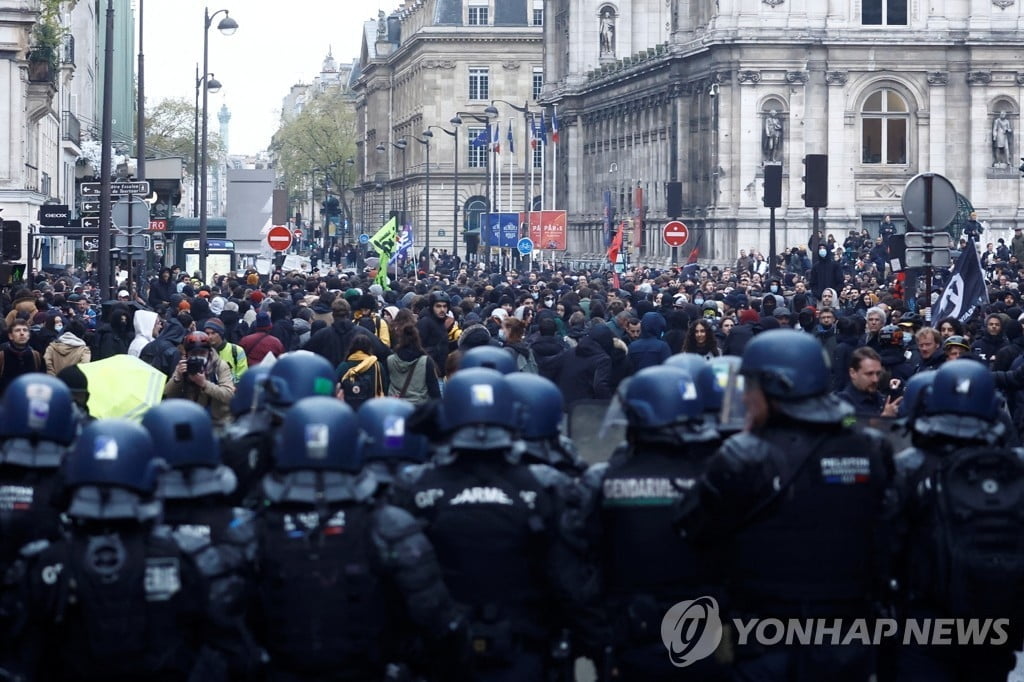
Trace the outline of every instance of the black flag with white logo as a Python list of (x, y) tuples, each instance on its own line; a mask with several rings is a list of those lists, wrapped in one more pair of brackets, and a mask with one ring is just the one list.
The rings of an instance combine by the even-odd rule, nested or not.
[(931, 319), (934, 323), (946, 317), (954, 317), (961, 322), (966, 322), (981, 306), (989, 303), (989, 298), (978, 254), (973, 241), (969, 240), (954, 266), (951, 278), (933, 308)]

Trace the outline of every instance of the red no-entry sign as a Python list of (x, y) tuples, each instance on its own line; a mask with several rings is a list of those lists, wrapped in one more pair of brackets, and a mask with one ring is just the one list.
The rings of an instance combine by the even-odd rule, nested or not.
[(663, 227), (663, 238), (666, 244), (672, 247), (676, 247), (684, 245), (688, 239), (688, 229), (685, 224), (679, 221), (670, 221)]
[(292, 233), (287, 227), (278, 225), (271, 228), (267, 235), (267, 242), (271, 249), (275, 251), (285, 251), (292, 245)]

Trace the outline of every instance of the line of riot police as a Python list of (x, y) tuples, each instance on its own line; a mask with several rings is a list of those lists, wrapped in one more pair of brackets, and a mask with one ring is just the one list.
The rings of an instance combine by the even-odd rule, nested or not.
[[(323, 358), (299, 351), (244, 375), (232, 404), (235, 423), (218, 439), (204, 410), (186, 401), (166, 400), (142, 421), (98, 420), (77, 432), (66, 387), (42, 375), (25, 375), (6, 391), (0, 419), (0, 551), (4, 580), (0, 611), (3, 672), (13, 680), (569, 680), (578, 656), (594, 660), (601, 679), (930, 680), (1004, 680), (1021, 640), (1019, 620), (1024, 584), (1024, 459), (1001, 445), (996, 382), (1009, 381), (970, 361), (954, 362), (908, 386), (904, 425), (914, 446), (897, 457), (881, 433), (853, 426), (845, 404), (829, 396), (829, 361), (811, 336), (780, 330), (753, 339), (740, 360), (674, 356), (663, 366), (641, 371), (621, 387), (606, 420), (624, 422), (626, 437), (609, 461), (587, 466), (561, 430), (562, 398), (554, 383), (515, 371), (509, 356), (474, 348), (446, 385), (442, 400), (415, 409), (401, 399), (373, 399), (354, 412), (335, 397), (335, 372)], [(982, 647), (768, 646), (737, 642), (728, 625), (713, 648), (697, 658), (685, 630), (665, 617), (675, 603), (711, 596), (724, 615), (762, 618), (1009, 617), (1013, 626), (1009, 643)]]

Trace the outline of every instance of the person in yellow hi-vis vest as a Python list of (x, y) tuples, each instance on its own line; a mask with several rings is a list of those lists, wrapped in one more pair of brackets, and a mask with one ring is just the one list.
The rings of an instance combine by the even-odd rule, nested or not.
[(218, 318), (209, 318), (204, 323), (203, 331), (209, 336), (211, 345), (221, 360), (227, 364), (231, 371), (233, 382), (237, 385), (242, 375), (248, 368), (248, 361), (245, 351), (240, 346), (226, 341), (224, 337), (226, 332), (224, 323)]

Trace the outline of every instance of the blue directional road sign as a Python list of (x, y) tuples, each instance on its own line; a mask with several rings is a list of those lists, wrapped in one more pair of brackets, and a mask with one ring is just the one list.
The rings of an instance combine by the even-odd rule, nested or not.
[(517, 248), (519, 252), (523, 255), (527, 255), (531, 253), (534, 248), (534, 244), (532, 240), (528, 238), (521, 238), (517, 243)]
[(359, 242), (361, 245), (365, 245), (369, 243), (369, 239), (370, 239), (369, 235), (365, 233), (363, 233), (359, 235)]

